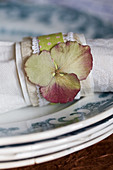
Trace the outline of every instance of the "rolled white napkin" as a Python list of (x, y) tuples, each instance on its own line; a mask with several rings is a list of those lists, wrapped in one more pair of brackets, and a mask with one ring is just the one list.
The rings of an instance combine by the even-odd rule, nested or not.
[(15, 43), (13, 42), (0, 42), (0, 113), (8, 112), (9, 111), (20, 108), (28, 106), (27, 105), (27, 103), (25, 101), (23, 96), (22, 91), (18, 77), (17, 69), (15, 59)]
[(94, 92), (113, 92), (113, 39), (97, 39), (93, 40), (87, 40), (87, 44), (91, 47), (91, 51), (93, 58), (93, 64), (92, 75), (94, 83)]
[[(31, 104), (29, 96), (26, 85), (23, 69), (19, 65), (17, 66), (16, 58), (17, 53), (16, 49), (17, 51), (19, 49), (15, 48), (15, 43), (13, 42), (0, 42), (0, 114), (6, 112), (24, 107), (31, 105)], [(94, 84), (92, 84), (92, 92), (109, 92), (107, 91), (113, 92), (113, 39), (106, 39), (108, 40), (102, 39), (99, 39), (95, 40), (86, 40), (87, 44), (91, 47), (91, 51), (93, 58), (93, 68), (91, 72), (91, 80), (92, 78)], [(21, 54), (19, 50), (18, 53), (21, 58)], [(85, 86), (82, 87), (83, 91), (84, 91)], [(89, 95), (89, 93), (85, 93), (85, 95)], [(19, 78), (23, 76), (22, 80)], [(83, 81), (87, 81), (87, 78), (86, 80)]]

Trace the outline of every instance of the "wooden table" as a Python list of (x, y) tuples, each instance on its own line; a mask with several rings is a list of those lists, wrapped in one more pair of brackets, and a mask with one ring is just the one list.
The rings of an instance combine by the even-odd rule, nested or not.
[(53, 161), (51, 161), (37, 165), (29, 166), (22, 168), (15, 168), (10, 170), (113, 170), (113, 135), (111, 135), (111, 136), (100, 142), (94, 145), (82, 150), (69, 155)]

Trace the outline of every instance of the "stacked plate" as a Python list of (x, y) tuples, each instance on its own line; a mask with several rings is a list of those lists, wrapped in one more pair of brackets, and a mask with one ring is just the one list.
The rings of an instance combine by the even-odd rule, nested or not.
[(113, 93), (99, 93), (83, 98), (78, 101), (74, 101), (74, 102), (62, 105), (58, 104), (54, 105), (49, 105), (45, 107), (39, 108), (34, 108), (30, 107), (19, 110), (5, 114), (0, 116), (0, 169), (3, 169), (17, 167), (35, 164), (37, 164), (48, 161), (53, 160), (77, 151), (92, 145), (104, 139), (113, 133)]
[[(92, 145), (102, 140), (107, 137), (113, 133), (113, 93), (101, 93), (86, 97), (74, 102), (63, 105), (58, 104), (54, 105), (49, 105), (45, 107), (40, 108), (36, 108), (30, 107), (19, 110), (1, 115), (0, 116), (0, 169), (3, 169), (36, 164), (56, 159), (87, 147)], [(43, 5), (29, 4), (21, 2), (8, 2), (4, 1), (0, 3), (0, 14), (1, 18), (0, 31), (0, 40), (9, 40), (20, 41), (22, 37), (27, 36), (37, 36), (42, 34), (46, 34), (54, 32), (74, 32), (81, 33), (85, 34), (87, 38), (101, 38), (112, 37), (113, 29), (112, 24), (93, 16), (83, 12), (69, 8), (61, 6), (61, 7), (55, 5), (47, 4)]]

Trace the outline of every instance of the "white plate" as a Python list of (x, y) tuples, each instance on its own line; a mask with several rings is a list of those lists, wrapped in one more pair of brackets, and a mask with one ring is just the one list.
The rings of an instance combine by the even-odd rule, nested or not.
[(1, 161), (0, 165), (0, 169), (13, 168), (17, 167), (26, 166), (37, 164), (42, 163), (53, 160), (59, 158), (63, 157), (64, 156), (68, 155), (72, 153), (80, 150), (90, 146), (97, 143), (98, 142), (106, 138), (112, 134), (113, 133), (113, 129), (109, 131), (100, 136), (99, 137), (85, 143), (78, 146), (72, 147), (56, 153), (50, 154), (46, 156), (39, 157), (31, 159), (22, 160), (20, 161), (21, 160), (16, 161), (8, 162), (7, 161), (2, 163)]
[[(101, 93), (99, 94), (95, 94), (91, 96), (86, 97), (82, 99), (68, 107), (62, 110), (52, 114), (52, 113), (48, 114), (47, 116), (43, 116), (39, 118), (24, 121), (18, 122), (16, 119), (14, 123), (4, 124), (0, 125), (0, 145), (18, 144), (36, 141), (38, 141), (51, 138), (65, 134), (85, 127), (95, 123), (108, 117), (113, 114), (113, 107), (112, 109), (113, 103), (113, 93)], [(29, 108), (25, 108), (24, 110), (20, 110), (18, 114), (21, 117), (21, 113), (26, 115)], [(40, 110), (43, 112), (44, 107), (42, 108), (38, 108), (37, 106), (37, 114)], [(47, 106), (46, 109), (47, 113), (48, 107), (52, 107), (51, 106)], [(13, 114), (8, 114), (13, 118)], [(33, 114), (32, 112), (31, 115)]]
[(113, 130), (113, 122), (112, 120), (112, 124), (111, 124), (103, 129), (93, 134), (87, 135), (81, 138), (76, 139), (76, 135), (74, 140), (74, 137), (73, 140), (69, 142), (68, 140), (67, 142), (60, 145), (47, 148), (43, 149), (34, 150), (25, 152), (12, 154), (6, 155), (0, 154), (0, 161), (12, 161), (17, 160), (26, 159), (39, 156), (42, 156), (56, 152), (66, 149), (67, 149), (74, 146), (74, 147), (76, 146), (77, 147), (89, 141), (99, 137), (100, 136), (110, 131), (111, 130)]
[[(22, 145), (10, 146), (8, 146), (0, 148), (0, 155), (4, 155), (6, 154), (7, 156), (13, 154), (20, 154), (21, 152), (25, 152), (45, 149), (49, 148), (49, 149), (53, 148), (57, 146), (65, 145), (65, 144), (76, 140), (77, 144), (80, 144), (84, 138), (84, 140), (89, 140), (90, 136), (91, 136), (97, 133), (101, 133), (102, 131), (103, 130), (108, 127), (113, 123), (113, 116), (108, 117), (110, 118), (105, 119), (102, 121), (92, 125), (86, 128), (80, 129), (82, 130), (72, 132), (68, 134), (62, 135), (64, 136), (59, 136), (56, 138), (40, 142), (30, 143)], [(43, 153), (45, 154), (44, 151)]]

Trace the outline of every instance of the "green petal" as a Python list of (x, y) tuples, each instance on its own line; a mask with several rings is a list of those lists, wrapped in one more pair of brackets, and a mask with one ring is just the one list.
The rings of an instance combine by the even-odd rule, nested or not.
[(55, 72), (55, 67), (50, 55), (50, 52), (46, 51), (42, 51), (40, 55), (36, 54), (34, 54), (26, 61), (25, 66), (25, 71), (29, 80), (30, 81), (35, 84), (42, 86), (47, 86), (51, 80), (53, 76), (52, 74)]
[(81, 80), (86, 79), (89, 73), (92, 68), (92, 56), (90, 51), (90, 47), (89, 46), (85, 46), (81, 45), (76, 42), (72, 42), (68, 41), (67, 43), (61, 43), (57, 45), (51, 49), (51, 55), (54, 60), (54, 61), (59, 67), (61, 71), (62, 72), (69, 73), (73, 73), (77, 75), (80, 81)]
[(80, 90), (80, 83), (76, 75), (74, 74), (65, 74), (61, 76), (60, 74), (59, 74), (55, 76), (51, 81), (49, 85), (45, 87), (41, 87), (41, 93), (44, 98), (52, 103), (66, 103), (74, 100), (74, 98)]

